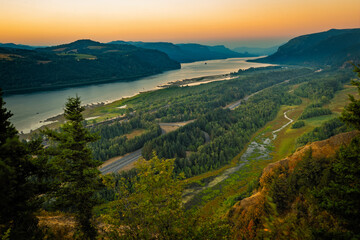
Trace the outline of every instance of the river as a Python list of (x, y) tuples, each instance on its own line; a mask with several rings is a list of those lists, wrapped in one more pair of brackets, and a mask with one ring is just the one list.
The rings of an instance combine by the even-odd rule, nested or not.
[(139, 80), (124, 82), (116, 82), (90, 85), (79, 87), (75, 87), (49, 91), (45, 91), (30, 93), (5, 96), (4, 99), (6, 103), (5, 107), (11, 111), (14, 115), (10, 120), (20, 132), (28, 133), (31, 130), (38, 128), (44, 124), (42, 121), (63, 112), (64, 103), (68, 97), (72, 97), (76, 95), (80, 96), (83, 104), (88, 104), (102, 102), (109, 102), (126, 97), (132, 96), (140, 92), (155, 89), (160, 85), (173, 81), (213, 75), (225, 74), (236, 71), (240, 69), (246, 69), (252, 67), (258, 67), (269, 66), (269, 64), (246, 62), (249, 58), (231, 58), (229, 59), (202, 61), (190, 63), (185, 63), (181, 65), (181, 69), (169, 71), (155, 75), (138, 79)]

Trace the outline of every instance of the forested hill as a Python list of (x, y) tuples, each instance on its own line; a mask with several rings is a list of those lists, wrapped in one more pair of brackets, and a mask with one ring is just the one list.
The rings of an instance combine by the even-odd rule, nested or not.
[(280, 46), (277, 52), (269, 56), (255, 61), (260, 62), (280, 63), (287, 64), (323, 65), (330, 65), (341, 66), (347, 61), (360, 62), (360, 28), (355, 29), (344, 29), (342, 30), (332, 29), (328, 31), (300, 36), (292, 39), (284, 45)]
[(198, 44), (190, 44), (192, 43), (184, 44), (176, 44), (165, 42), (135, 42), (115, 41), (111, 42), (111, 44), (127, 44), (148, 49), (153, 49), (161, 51), (166, 53), (170, 58), (182, 63), (189, 62), (218, 59), (223, 59), (237, 57), (247, 57), (253, 55), (247, 54), (243, 54), (235, 52), (229, 49), (222, 45), (214, 46), (209, 46)]
[(164, 53), (160, 51), (140, 48), (126, 44), (104, 44), (89, 40), (79, 40), (72, 43), (58, 46), (30, 50), (0, 47), (0, 86), (5, 92), (11, 92), (41, 89), (48, 89), (69, 86), (110, 81), (130, 80), (136, 78), (159, 73), (168, 70), (180, 68), (180, 64), (170, 58)]
[(359, 239), (360, 234), (359, 201), (360, 185), (358, 181), (359, 175), (359, 143), (360, 139), (358, 130), (353, 132), (343, 133), (322, 141), (312, 143), (300, 148), (292, 155), (280, 161), (268, 165), (263, 171), (257, 182), (257, 191), (251, 196), (242, 200), (235, 204), (228, 214), (228, 216), (234, 227), (234, 239)]
[(11, 48), (23, 49), (32, 50), (36, 48), (36, 47), (25, 45), (20, 44), (8, 43), (0, 43), (0, 47)]

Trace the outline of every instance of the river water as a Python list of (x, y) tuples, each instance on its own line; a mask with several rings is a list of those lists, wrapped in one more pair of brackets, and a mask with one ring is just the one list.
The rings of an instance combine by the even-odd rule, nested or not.
[(140, 92), (155, 89), (159, 86), (168, 82), (205, 76), (224, 74), (236, 71), (240, 69), (246, 69), (252, 67), (258, 67), (269, 66), (269, 64), (246, 62), (249, 58), (233, 58), (229, 59), (202, 61), (182, 64), (180, 69), (174, 70), (128, 82), (116, 82), (68, 88), (59, 90), (45, 91), (7, 96), (3, 97), (6, 103), (5, 107), (11, 111), (14, 115), (11, 119), (11, 121), (19, 131), (26, 133), (39, 127), (45, 124), (42, 121), (48, 118), (59, 114), (63, 112), (64, 103), (68, 97), (80, 96), (83, 104), (88, 104), (102, 102), (109, 102), (126, 97), (134, 95)]

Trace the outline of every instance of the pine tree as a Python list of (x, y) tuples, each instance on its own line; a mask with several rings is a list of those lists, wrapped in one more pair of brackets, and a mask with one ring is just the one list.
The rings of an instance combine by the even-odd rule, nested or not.
[(75, 98), (69, 98), (66, 103), (64, 111), (64, 115), (67, 122), (63, 124), (59, 131), (50, 130), (48, 129), (44, 131), (45, 135), (50, 139), (52, 146), (48, 150), (49, 155), (52, 156), (51, 161), (52, 166), (56, 169), (56, 177), (59, 182), (59, 186), (55, 193), (56, 204), (63, 209), (68, 209), (76, 214), (75, 216), (79, 233), (79, 238), (84, 239), (95, 239), (97, 234), (96, 227), (93, 222), (93, 216), (92, 212), (93, 208), (98, 202), (95, 196), (95, 192), (101, 187), (99, 177), (100, 173), (97, 167), (102, 163), (93, 159), (91, 151), (88, 146), (88, 143), (93, 142), (97, 140), (97, 136), (89, 132), (83, 125), (83, 118), (82, 113), (85, 109), (81, 105), (80, 97), (76, 96)]
[[(357, 129), (360, 130), (360, 99), (355, 99), (354, 95), (349, 95), (349, 98), (351, 102), (345, 107), (343, 112), (342, 113), (341, 120), (342, 120), (348, 124), (353, 126)], [(352, 84), (358, 88), (358, 92), (360, 95), (360, 81), (358, 80), (354, 81), (353, 79)], [(360, 70), (359, 66), (355, 66), (355, 70), (353, 71), (357, 72), (359, 77), (360, 77)]]
[(113, 231), (109, 233), (109, 239), (123, 239), (127, 240), (142, 239), (166, 239), (170, 240), (177, 239), (193, 239), (200, 240), (204, 239), (208, 240), (215, 239), (228, 239), (229, 231), (229, 227), (226, 221), (196, 216), (193, 211), (186, 212), (182, 202), (183, 182), (180, 180), (184, 178), (184, 174), (175, 175), (174, 170), (174, 159), (159, 159), (153, 152), (153, 157), (148, 161), (140, 161), (137, 165), (137, 176), (130, 179), (124, 177), (117, 181), (110, 175), (104, 176), (103, 180), (106, 185), (117, 192), (117, 198), (108, 213), (102, 217), (109, 223)]
[(40, 173), (42, 175), (40, 159), (43, 160), (43, 158), (32, 156), (41, 152), (40, 142), (21, 143), (18, 137), (16, 129), (8, 119), (13, 115), (4, 107), (4, 103), (0, 89), (0, 187), (0, 236), (5, 235), (12, 239), (39, 239), (41, 235), (37, 225), (38, 221), (34, 213), (40, 206), (41, 200), (38, 195), (46, 189), (41, 188)]

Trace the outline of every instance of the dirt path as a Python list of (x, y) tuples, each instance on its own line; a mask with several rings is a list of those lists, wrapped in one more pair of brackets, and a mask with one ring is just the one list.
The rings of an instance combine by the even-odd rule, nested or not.
[(284, 113), (284, 117), (290, 121), (284, 125), (280, 128), (276, 130), (275, 129), (272, 133), (273, 135), (273, 139), (271, 140), (275, 140), (277, 136), (276, 133), (279, 132), (293, 122), (294, 120), (290, 118), (286, 115), (287, 113), (293, 110), (294, 109), (291, 109), (285, 112)]
[(250, 159), (258, 161), (259, 160), (265, 160), (270, 158), (271, 151), (269, 147), (275, 139), (277, 135), (275, 133), (279, 132), (285, 128), (294, 121), (288, 117), (287, 113), (292, 110), (287, 110), (289, 111), (284, 112), (284, 117), (290, 121), (277, 129), (271, 132), (273, 134), (273, 138), (265, 137), (265, 132), (255, 138), (247, 147), (244, 153), (241, 157), (237, 166), (228, 169), (216, 177), (206, 185), (202, 187), (198, 187), (186, 189), (183, 194), (183, 202), (186, 203), (190, 201), (198, 194), (207, 188), (211, 188), (227, 179), (236, 172), (242, 167), (248, 163)]

